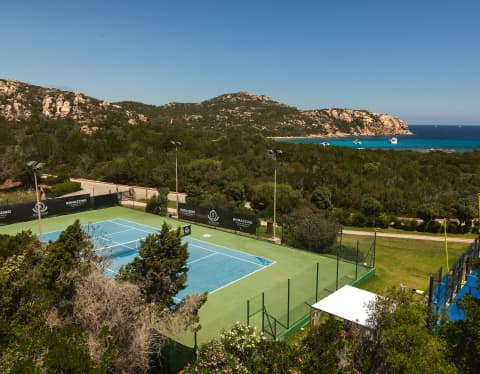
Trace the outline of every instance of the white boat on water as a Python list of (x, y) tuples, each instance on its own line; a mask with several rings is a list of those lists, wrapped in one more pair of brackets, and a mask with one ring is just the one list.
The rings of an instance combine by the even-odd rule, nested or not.
[(324, 141), (320, 144), (324, 146), (324, 147), (329, 146), (330, 146), (330, 143), (326, 141)]
[(395, 145), (399, 142), (398, 141), (397, 137), (393, 137), (389, 139), (390, 143), (394, 145)]
[(360, 139), (356, 138), (353, 142), (353, 144), (357, 145), (361, 145), (362, 143), (362, 141)]

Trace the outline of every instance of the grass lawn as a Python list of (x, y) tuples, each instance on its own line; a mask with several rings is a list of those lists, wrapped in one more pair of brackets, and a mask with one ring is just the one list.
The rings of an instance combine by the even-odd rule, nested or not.
[[(364, 227), (360, 227), (346, 226), (342, 229), (348, 230), (361, 231), (372, 232), (376, 231), (382, 233), (405, 234), (414, 235), (431, 236), (438, 237), (442, 237), (445, 235), (442, 233), (433, 233), (417, 231), (410, 231), (392, 228), (382, 228)], [(450, 237), (466, 238), (470, 238), (474, 239), (479, 235), (472, 233), (459, 234), (453, 233), (448, 233), (449, 238)]]
[[(443, 242), (426, 241), (381, 237), (377, 237), (376, 254), (376, 263), (375, 261), (376, 272), (375, 276), (363, 283), (360, 287), (373, 292), (382, 293), (388, 288), (393, 286), (396, 287), (403, 285), (409, 288), (421, 289), (428, 293), (429, 276), (441, 266), (445, 269), (445, 246)], [(468, 244), (460, 243), (449, 243), (448, 248), (449, 264), (452, 265), (464, 251), (468, 248)], [(357, 239), (362, 240), (363, 237), (344, 235), (343, 240), (344, 244), (354, 246)]]

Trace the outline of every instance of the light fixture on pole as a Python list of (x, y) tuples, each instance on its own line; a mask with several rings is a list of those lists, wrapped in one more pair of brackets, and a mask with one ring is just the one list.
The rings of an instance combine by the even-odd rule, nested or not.
[(282, 150), (274, 150), (270, 149), (268, 151), (274, 161), (274, 189), (273, 204), (274, 202), (273, 211), (273, 238), (275, 241), (276, 237), (276, 200), (277, 200), (276, 196), (277, 172), (276, 163), (277, 157), (277, 153), (278, 155), (282, 154)]
[(178, 204), (179, 206), (178, 187), (178, 147), (182, 145), (182, 143), (177, 141), (171, 141), (171, 144), (175, 146), (175, 168), (176, 188), (176, 215), (178, 220), (179, 218), (179, 209)]
[(36, 201), (35, 210), (37, 214), (38, 219), (39, 231), (39, 240), (42, 241), (42, 230), (41, 221), (42, 205), (40, 202), (38, 187), (37, 175), (37, 171), (41, 169), (45, 164), (44, 163), (40, 163), (36, 161), (28, 161), (27, 166), (32, 170), (34, 177), (35, 187), (36, 197)]

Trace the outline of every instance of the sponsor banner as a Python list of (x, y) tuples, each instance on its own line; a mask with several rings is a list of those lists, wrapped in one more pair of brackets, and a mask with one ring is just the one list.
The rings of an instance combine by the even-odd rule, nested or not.
[(206, 208), (188, 204), (179, 203), (179, 218), (210, 225), (248, 233), (256, 235), (257, 222), (256, 217), (252, 215), (234, 213), (232, 210), (219, 209), (213, 208)]
[(37, 219), (39, 212), (42, 218), (52, 215), (68, 214), (90, 209), (90, 196), (86, 194), (84, 195), (79, 195), (66, 198), (60, 198), (43, 200), (39, 202), (33, 202), (4, 206), (0, 206), (0, 224), (7, 224), (15, 222)]
[(96, 196), (93, 197), (93, 205), (94, 209), (96, 209), (110, 207), (118, 205), (119, 201), (119, 194), (115, 193), (111, 193), (113, 194), (100, 195)]

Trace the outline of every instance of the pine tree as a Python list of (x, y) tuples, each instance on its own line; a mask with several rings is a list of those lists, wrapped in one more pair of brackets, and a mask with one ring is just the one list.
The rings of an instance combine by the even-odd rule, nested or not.
[(162, 308), (174, 306), (174, 298), (177, 293), (186, 287), (185, 283), (187, 278), (187, 268), (186, 264), (188, 257), (188, 243), (182, 244), (181, 239), (180, 228), (172, 232), (170, 225), (164, 223), (160, 232), (148, 235), (142, 243), (139, 253), (141, 257), (136, 257), (133, 262), (127, 265), (120, 270), (117, 279), (131, 282), (139, 285), (141, 289), (146, 302), (151, 303), (155, 303)]

